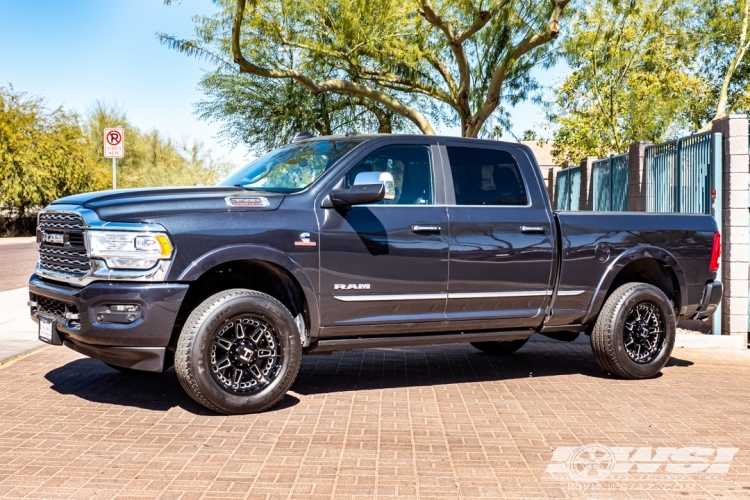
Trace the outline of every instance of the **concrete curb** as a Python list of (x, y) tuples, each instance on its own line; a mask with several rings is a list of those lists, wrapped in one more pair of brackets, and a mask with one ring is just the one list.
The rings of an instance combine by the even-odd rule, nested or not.
[(739, 350), (747, 350), (747, 339), (741, 335), (712, 335), (690, 334), (677, 334), (676, 339), (675, 348), (699, 348), (703, 349), (708, 348)]
[(0, 369), (4, 368), (8, 365), (18, 360), (50, 346), (50, 345), (46, 344), (41, 345), (41, 346), (33, 348), (30, 350), (17, 355), (7, 359), (0, 361)]
[(0, 292), (0, 363), (35, 349), (46, 344), (38, 340), (38, 325), (30, 318), (27, 303), (29, 297), (27, 287)]

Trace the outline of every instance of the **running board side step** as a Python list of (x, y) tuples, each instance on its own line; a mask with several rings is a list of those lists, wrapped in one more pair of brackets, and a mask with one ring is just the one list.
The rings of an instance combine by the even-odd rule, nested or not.
[(409, 336), (401, 336), (333, 339), (319, 340), (304, 353), (317, 353), (372, 348), (392, 347), (418, 345), (479, 342), (486, 341), (509, 341), (529, 338), (535, 330), (519, 330), (515, 331), (487, 332)]

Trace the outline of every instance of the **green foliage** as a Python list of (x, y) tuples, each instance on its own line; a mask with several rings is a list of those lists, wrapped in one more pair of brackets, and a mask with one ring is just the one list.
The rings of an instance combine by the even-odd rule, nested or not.
[(747, 23), (748, 7), (747, 1), (739, 0), (704, 0), (693, 4), (694, 13), (690, 28), (698, 48), (696, 52), (699, 71), (705, 83), (704, 93), (691, 99), (687, 116), (694, 128), (700, 128), (715, 116), (724, 78), (731, 72), (726, 97), (726, 107), (722, 110), (725, 114), (750, 112), (750, 58), (746, 52), (750, 47), (750, 43), (745, 39), (745, 52), (732, 73), (730, 68), (740, 44), (743, 21)]
[(59, 108), (48, 110), (43, 99), (15, 91), (12, 87), (0, 87), (0, 205), (7, 207), (6, 227), (31, 208), (44, 205), (58, 198), (79, 192), (101, 189), (106, 186), (106, 174), (90, 154), (79, 116)]
[(684, 117), (686, 96), (704, 92), (704, 83), (690, 72), (694, 57), (691, 50), (692, 42), (685, 29), (677, 29), (685, 20), (685, 4), (669, 1), (633, 0), (619, 3), (599, 1), (586, 5), (576, 12), (571, 21), (571, 30), (564, 40), (562, 49), (573, 72), (557, 90), (555, 105), (549, 116), (557, 126), (554, 136), (553, 156), (563, 165), (577, 164), (585, 156), (605, 157), (611, 153), (621, 153), (630, 143), (642, 140), (663, 141), (688, 125)]
[(161, 42), (188, 55), (202, 58), (216, 68), (204, 77), (201, 84), (209, 99), (197, 104), (201, 117), (222, 122), (226, 139), (240, 141), (257, 150), (266, 150), (288, 141), (295, 132), (303, 129), (328, 134), (354, 129), (361, 132), (422, 131), (430, 134), (432, 124), (460, 124), (464, 135), (497, 134), (482, 129), (491, 112), (498, 110), (502, 126), (507, 126), (503, 106), (525, 99), (539, 86), (529, 75), (533, 66), (549, 64), (555, 59), (548, 43), (556, 37), (560, 16), (568, 0), (449, 0), (405, 2), (401, 0), (353, 0), (341, 3), (324, 0), (258, 0), (248, 3), (241, 21), (240, 53), (233, 53), (231, 37), (236, 5), (244, 6), (244, 0), (213, 0), (219, 10), (213, 17), (195, 17), (195, 39), (185, 40), (160, 33)]
[[(723, 81), (738, 46), (745, 2), (733, 0), (670, 1), (634, 0), (615, 2), (599, 0), (582, 6), (571, 17), (571, 26), (560, 48), (573, 72), (556, 90), (556, 99), (549, 112), (549, 119), (555, 125), (553, 155), (563, 165), (575, 164), (587, 156), (605, 157), (611, 153), (622, 153), (631, 142), (647, 140), (657, 143), (690, 133), (704, 126), (715, 114)], [(726, 112), (750, 110), (750, 63), (745, 57), (732, 76)]]
[(59, 198), (83, 192), (107, 189), (111, 187), (111, 160), (103, 158), (103, 128), (121, 125), (125, 129), (126, 143), (126, 157), (118, 162), (118, 187), (138, 187), (176, 185), (214, 185), (231, 170), (233, 165), (215, 157), (201, 142), (184, 140), (177, 142), (156, 130), (143, 132), (130, 124), (124, 112), (116, 106), (98, 102), (84, 119), (75, 113), (60, 108), (49, 110), (44, 99), (16, 91), (11, 87), (0, 87), (0, 221), (0, 233), (10, 235), (27, 233), (36, 210)]
[[(90, 155), (102, 169), (111, 171), (111, 160), (103, 158), (102, 150), (103, 146), (102, 131), (109, 127), (123, 127), (125, 136), (125, 157), (117, 161), (119, 188), (195, 185), (214, 185), (227, 174), (234, 166), (223, 160), (215, 158), (202, 142), (184, 140), (178, 142), (155, 129), (145, 132), (130, 124), (124, 111), (114, 104), (97, 101), (88, 113), (85, 126)], [(111, 187), (111, 179), (107, 186)]]
[(349, 132), (416, 132), (415, 128), (402, 118), (359, 98), (340, 94), (320, 94), (315, 96), (295, 81), (283, 80), (270, 80), (233, 73), (207, 73), (201, 80), (200, 86), (209, 98), (196, 104), (196, 109), (200, 117), (209, 121), (222, 121), (221, 137), (231, 144), (243, 143), (250, 149), (260, 154), (288, 143), (298, 131), (316, 132), (320, 135), (343, 134)]

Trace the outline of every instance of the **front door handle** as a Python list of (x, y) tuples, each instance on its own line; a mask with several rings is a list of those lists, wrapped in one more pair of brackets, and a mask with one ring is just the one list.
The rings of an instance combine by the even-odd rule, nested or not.
[(525, 234), (545, 234), (545, 228), (541, 226), (521, 226), (521, 232)]
[(411, 228), (412, 232), (417, 233), (427, 233), (425, 234), (440, 233), (442, 228), (438, 225), (412, 225)]

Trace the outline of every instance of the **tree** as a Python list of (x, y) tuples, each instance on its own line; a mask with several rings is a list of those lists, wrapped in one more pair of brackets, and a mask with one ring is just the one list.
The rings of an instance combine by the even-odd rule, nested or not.
[(176, 141), (155, 130), (143, 132), (130, 124), (124, 111), (115, 104), (97, 102), (84, 118), (63, 108), (49, 109), (44, 99), (16, 91), (11, 87), (0, 87), (0, 218), (0, 234), (33, 232), (35, 224), (31, 217), (36, 210), (59, 198), (83, 192), (102, 190), (111, 187), (110, 160), (103, 159), (103, 128), (121, 125), (125, 130), (127, 145), (125, 158), (119, 162), (121, 187), (136, 187), (178, 185), (213, 185), (227, 174), (233, 165), (214, 155), (202, 142), (184, 139)]
[(573, 73), (556, 89), (557, 97), (548, 117), (555, 126), (552, 155), (563, 165), (576, 164), (586, 156), (604, 157), (624, 151), (630, 143), (642, 140), (658, 142), (674, 136), (690, 126), (690, 96), (704, 96), (707, 91), (707, 83), (693, 68), (698, 46), (689, 28), (692, 13), (688, 2), (632, 0), (628, 2), (597, 1), (584, 6), (572, 16), (570, 32), (562, 43), (562, 50)]
[(49, 110), (42, 98), (15, 91), (12, 87), (0, 87), (0, 203), (8, 209), (4, 218), (3, 233), (12, 229), (14, 224), (31, 209), (43, 206), (58, 198), (81, 192), (102, 189), (106, 186), (106, 175), (89, 153), (86, 137), (82, 131), (80, 117), (61, 108)]
[(202, 78), (200, 86), (209, 98), (196, 104), (196, 111), (202, 119), (224, 122), (220, 137), (234, 144), (241, 142), (259, 154), (288, 143), (295, 133), (304, 130), (317, 132), (321, 135), (343, 134), (352, 131), (375, 131), (382, 133), (413, 130), (409, 123), (401, 117), (366, 100), (352, 96), (335, 94), (323, 94), (315, 96), (295, 81), (270, 81), (265, 79), (233, 73), (208, 73)]
[(124, 129), (126, 145), (124, 158), (118, 161), (118, 188), (193, 185), (214, 185), (233, 168), (231, 164), (214, 156), (211, 150), (206, 148), (204, 143), (183, 138), (179, 143), (155, 129), (144, 132), (130, 123), (124, 110), (115, 103), (97, 101), (89, 111), (84, 126), (86, 133), (89, 152), (102, 169), (108, 171), (111, 160), (105, 159), (102, 153), (103, 144), (102, 133), (106, 127), (120, 127)]
[[(196, 18), (196, 40), (185, 40), (161, 33), (162, 42), (189, 55), (204, 57), (216, 65), (216, 74), (249, 75), (252, 89), (275, 82), (294, 82), (293, 92), (308, 91), (315, 100), (303, 99), (300, 103), (308, 116), (335, 114), (339, 105), (351, 107), (342, 117), (350, 117), (369, 109), (381, 129), (384, 117), (400, 117), (425, 134), (434, 134), (434, 124), (443, 122), (460, 124), (463, 135), (477, 138), (489, 116), (505, 102), (512, 104), (526, 97), (537, 86), (530, 76), (532, 66), (551, 63), (553, 56), (547, 45), (558, 36), (563, 11), (570, 0), (444, 0), (433, 4), (428, 0), (406, 2), (398, 0), (354, 0), (347, 2), (330, 2), (326, 0), (255, 0), (246, 8), (246, 0), (214, 0), (221, 10), (214, 17)], [(238, 98), (230, 86), (226, 84), (222, 98), (226, 103)], [(258, 105), (253, 116), (260, 120), (274, 113)], [(226, 117), (209, 106), (209, 116)], [(238, 134), (235, 122), (227, 132)], [(272, 86), (278, 97), (284, 95), (278, 87)], [(315, 101), (323, 96), (332, 96), (325, 102)], [(241, 128), (251, 136), (255, 128)], [(295, 108), (298, 102), (281, 102)], [(316, 105), (325, 112), (314, 113)], [(227, 84), (238, 80), (222, 80)]]
[(712, 83), (709, 87), (709, 98), (700, 103), (696, 103), (694, 120), (698, 125), (703, 118), (704, 125), (700, 131), (710, 130), (712, 121), (727, 115), (728, 111), (750, 111), (750, 63), (744, 58), (750, 46), (748, 38), (748, 29), (750, 22), (750, 0), (713, 0), (698, 3), (698, 25), (695, 32), (702, 37), (707, 50), (702, 51), (702, 71)]
[(572, 164), (587, 156), (603, 156), (624, 151), (629, 143), (642, 140), (660, 142), (693, 132), (710, 130), (712, 120), (731, 112), (750, 111), (750, 64), (747, 57), (750, 11), (746, 0), (653, 1), (633, 0), (615, 2), (597, 0), (572, 13), (569, 31), (561, 45), (564, 56), (573, 71), (556, 90), (557, 96), (549, 112), (550, 122), (555, 126), (553, 154), (561, 164)]

